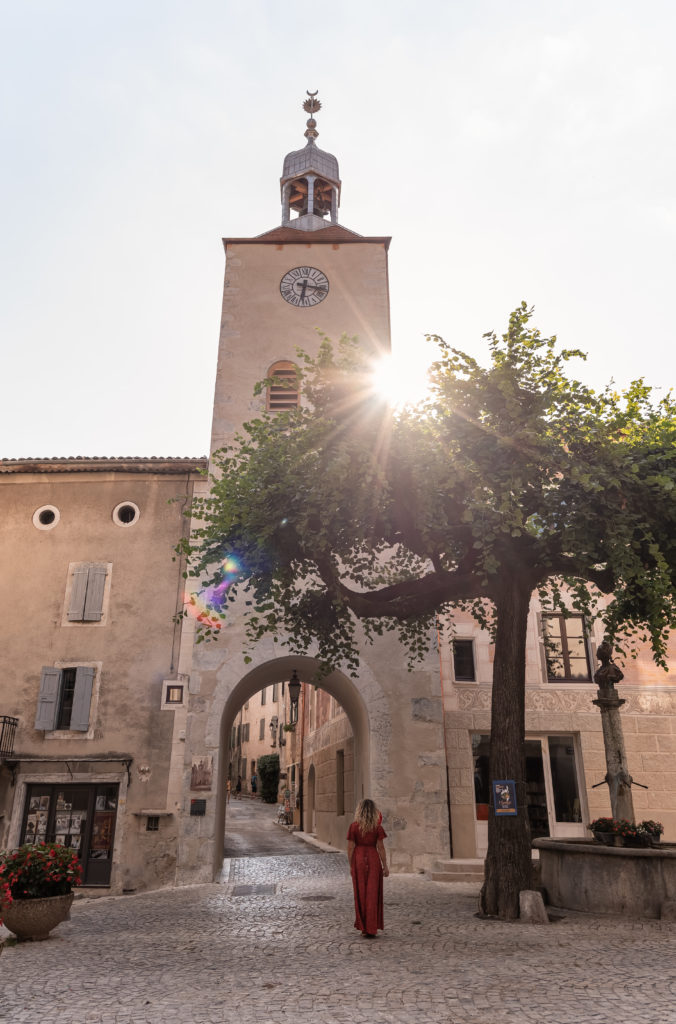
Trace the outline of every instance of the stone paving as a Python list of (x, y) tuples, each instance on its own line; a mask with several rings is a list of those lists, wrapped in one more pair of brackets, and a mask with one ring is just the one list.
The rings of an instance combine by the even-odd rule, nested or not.
[(287, 856), (232, 859), (225, 882), (137, 895), (77, 900), (70, 921), (61, 925), (47, 942), (7, 946), (0, 958), (0, 1021), (16, 1024), (286, 1024), (606, 1024), (668, 1024), (676, 1021), (676, 926), (656, 921), (634, 921), (569, 914), (556, 924), (541, 926), (476, 919), (478, 885), (435, 883), (422, 876), (396, 875), (386, 880), (385, 930), (376, 941), (366, 942), (353, 927), (351, 884), (343, 854), (314, 852)]

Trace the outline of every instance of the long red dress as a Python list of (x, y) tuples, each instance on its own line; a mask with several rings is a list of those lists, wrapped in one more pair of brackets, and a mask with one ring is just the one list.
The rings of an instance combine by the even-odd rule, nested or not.
[(346, 838), (355, 844), (351, 865), (351, 874), (353, 883), (355, 907), (355, 918), (354, 927), (364, 933), (375, 935), (378, 929), (384, 929), (383, 910), (383, 871), (380, 856), (376, 847), (377, 842), (386, 838), (386, 833), (380, 824), (370, 832), (362, 835), (358, 823), (352, 822)]

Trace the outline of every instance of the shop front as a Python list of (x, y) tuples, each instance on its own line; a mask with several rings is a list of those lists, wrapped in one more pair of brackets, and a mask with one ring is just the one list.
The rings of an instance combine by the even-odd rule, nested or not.
[[(528, 736), (525, 742), (526, 809), (528, 814), (532, 838), (551, 837), (555, 838), (585, 836), (586, 832), (583, 817), (582, 796), (584, 791), (579, 750), (579, 737), (572, 735), (546, 735)], [(488, 843), (488, 818), (491, 788), (488, 765), (490, 735), (476, 733), (471, 736), (474, 775), (476, 840), (477, 856), (485, 856)]]
[(26, 798), (19, 844), (34, 842), (55, 842), (77, 850), (83, 869), (83, 884), (87, 886), (110, 886), (119, 789), (118, 784), (53, 784), (33, 783), (26, 786)]

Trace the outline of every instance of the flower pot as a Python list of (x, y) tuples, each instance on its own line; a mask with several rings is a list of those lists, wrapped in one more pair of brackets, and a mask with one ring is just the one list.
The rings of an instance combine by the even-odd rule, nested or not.
[(16, 899), (2, 907), (2, 916), (5, 927), (15, 934), (19, 941), (31, 940), (36, 941), (44, 940), (55, 927), (67, 918), (75, 895), (71, 892), (65, 895), (34, 899)]
[(621, 838), (610, 832), (593, 831), (593, 834), (595, 839), (605, 845), (612, 846), (620, 845), (620, 843), (615, 841)]

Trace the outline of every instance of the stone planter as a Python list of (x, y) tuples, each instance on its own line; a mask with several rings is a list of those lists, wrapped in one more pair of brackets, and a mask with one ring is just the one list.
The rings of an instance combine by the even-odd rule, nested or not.
[(19, 941), (31, 940), (36, 941), (44, 940), (55, 927), (67, 918), (75, 895), (71, 892), (70, 894), (39, 899), (15, 899), (12, 903), (3, 905), (2, 912), (4, 926), (15, 935)]

